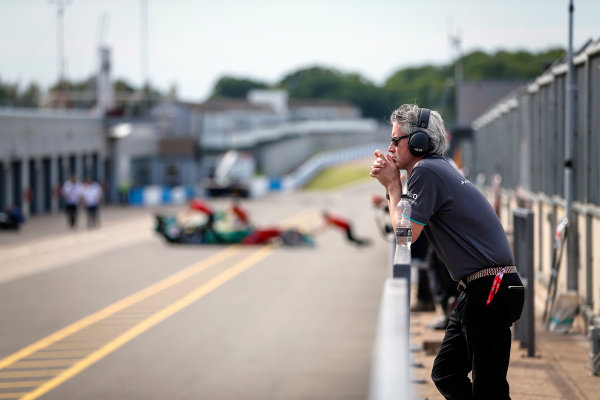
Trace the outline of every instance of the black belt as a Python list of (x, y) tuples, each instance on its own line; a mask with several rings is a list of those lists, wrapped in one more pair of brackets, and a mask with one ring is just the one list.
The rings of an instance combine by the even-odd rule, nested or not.
[(480, 278), (488, 276), (494, 276), (498, 274), (504, 268), (504, 274), (514, 273), (518, 273), (516, 266), (498, 266), (496, 267), (491, 267), (482, 269), (470, 274), (463, 278), (458, 280), (458, 284), (457, 291), (461, 292), (466, 289), (468, 283)]

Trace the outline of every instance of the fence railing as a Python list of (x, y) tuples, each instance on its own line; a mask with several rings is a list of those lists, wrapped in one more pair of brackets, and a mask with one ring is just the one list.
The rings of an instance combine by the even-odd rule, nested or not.
[[(386, 400), (411, 399), (410, 360), (410, 281), (411, 265), (394, 264), (390, 261), (391, 277), (387, 278), (384, 285), (374, 348), (369, 397), (370, 400)], [(393, 251), (391, 259), (393, 260)]]
[[(598, 289), (600, 272), (600, 248), (595, 245), (600, 239), (600, 155), (600, 113), (594, 111), (600, 108), (600, 39), (588, 43), (574, 58), (574, 75), (577, 94), (575, 103), (573, 156), (571, 160), (565, 160), (567, 75), (568, 69), (564, 60), (556, 63), (530, 84), (522, 87), (507, 96), (474, 121), (474, 141), (463, 147), (462, 158), (472, 176), (492, 177), (495, 173), (502, 175), (503, 199), (503, 225), (512, 233), (512, 210), (521, 202), (534, 213), (534, 261), (536, 278), (546, 284), (550, 281), (551, 268), (556, 262), (552, 246), (554, 232), (560, 220), (565, 217), (566, 201), (565, 187), (573, 187), (573, 216), (569, 216), (569, 228), (565, 250), (560, 261), (562, 265), (558, 278), (558, 291), (570, 290), (578, 293), (581, 310), (589, 325), (600, 325), (600, 293)], [(565, 166), (572, 167), (572, 179), (566, 184)]]
[[(514, 210), (521, 206), (530, 210), (533, 215), (533, 233), (534, 237), (533, 250), (534, 278), (545, 286), (549, 284), (552, 273), (552, 266), (559, 262), (560, 266), (557, 278), (557, 288), (560, 293), (568, 290), (568, 265), (566, 253), (570, 244), (567, 240), (564, 250), (560, 256), (560, 260), (556, 260), (557, 254), (554, 250), (555, 231), (559, 223), (565, 215), (565, 200), (557, 196), (549, 196), (521, 191), (518, 196), (515, 191), (505, 190), (501, 197), (500, 218), (505, 229), (512, 235), (515, 229), (513, 219)], [(590, 204), (574, 202), (573, 207), (575, 218), (569, 222), (569, 234), (576, 237), (573, 260), (575, 273), (573, 277), (575, 290), (578, 294), (581, 314), (585, 319), (585, 326), (600, 326), (600, 290), (598, 290), (598, 278), (600, 274), (600, 249), (597, 245), (600, 235), (600, 207)]]

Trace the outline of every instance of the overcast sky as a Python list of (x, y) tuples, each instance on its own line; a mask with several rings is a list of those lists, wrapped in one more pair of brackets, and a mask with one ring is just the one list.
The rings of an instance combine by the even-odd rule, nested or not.
[[(148, 70), (150, 81), (163, 90), (175, 84), (182, 99), (199, 102), (207, 97), (218, 78), (226, 74), (274, 83), (299, 68), (317, 65), (358, 73), (379, 85), (398, 68), (429, 63), (448, 64), (455, 54), (449, 45), (449, 33), (461, 33), (463, 53), (478, 49), (494, 52), (498, 49), (540, 51), (555, 46), (567, 47), (568, 29), (568, 0), (311, 0), (147, 0), (148, 42)], [(102, 41), (112, 48), (112, 69), (114, 78), (124, 78), (138, 86), (143, 80), (141, 57), (141, 0), (65, 0), (67, 4), (64, 17), (64, 46), (68, 79), (82, 80), (96, 71), (98, 42)], [(58, 77), (56, 0), (0, 0), (0, 79), (5, 82), (19, 82), (22, 86), (34, 80), (45, 88)], [(574, 45), (579, 47), (589, 38), (600, 39), (600, 0), (575, 0)], [(99, 35), (102, 15), (107, 15), (104, 35)]]

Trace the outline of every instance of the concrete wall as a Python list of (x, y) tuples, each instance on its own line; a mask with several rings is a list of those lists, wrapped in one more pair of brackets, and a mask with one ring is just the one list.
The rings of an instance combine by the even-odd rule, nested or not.
[(270, 176), (282, 176), (298, 166), (313, 154), (313, 147), (310, 138), (298, 137), (289, 137), (274, 142), (266, 143), (260, 146), (255, 147), (254, 154), (258, 172)]
[(256, 159), (257, 167), (260, 172), (270, 176), (281, 176), (289, 172), (297, 167), (311, 156), (320, 152), (352, 147), (362, 144), (380, 141), (385, 144), (389, 139), (391, 129), (387, 126), (380, 126), (372, 119), (356, 119), (354, 120), (326, 120), (289, 122), (275, 127), (231, 132), (226, 136), (221, 136), (213, 141), (204, 143), (207, 150), (215, 154), (231, 149), (251, 150)]
[(60, 113), (41, 110), (0, 109), (0, 137), (2, 141), (0, 148), (0, 159), (5, 159), (24, 157), (40, 157), (48, 155), (56, 155), (72, 153), (82, 153), (100, 152), (104, 145), (104, 139), (101, 119), (92, 117), (88, 113), (78, 112), (68, 112)]
[[(136, 185), (196, 185), (203, 180), (216, 156), (229, 149), (249, 150), (254, 154), (259, 172), (271, 177), (280, 177), (291, 172), (312, 156), (322, 152), (343, 149), (380, 141), (384, 150), (389, 140), (389, 126), (381, 126), (371, 119), (337, 119), (283, 122), (282, 117), (263, 109), (237, 109), (213, 114), (194, 112), (195, 108), (184, 104), (166, 103), (156, 111), (156, 119), (111, 118), (105, 121), (81, 111), (5, 109), (0, 111), (0, 209), (14, 203), (20, 206), (26, 215), (58, 211), (61, 207), (60, 188), (73, 170), (82, 180), (86, 174), (106, 184), (106, 200), (117, 201), (119, 187)], [(158, 143), (166, 137), (174, 138), (185, 137), (199, 140), (189, 152), (161, 154)], [(128, 125), (128, 135), (117, 134), (124, 125)], [(210, 138), (199, 135), (209, 127), (212, 133)]]
[(18, 204), (26, 215), (58, 211), (60, 204), (58, 190), (71, 171), (77, 174), (81, 180), (86, 175), (94, 175), (97, 180), (103, 180), (103, 163), (106, 154), (104, 133), (101, 119), (91, 116), (86, 112), (61, 112), (32, 109), (0, 109), (0, 159), (2, 176), (0, 191), (3, 205)]
[(127, 136), (114, 142), (114, 153), (117, 161), (116, 172), (116, 183), (130, 182), (132, 176), (131, 171), (132, 161), (137, 158), (144, 157), (155, 157), (157, 153), (158, 141), (160, 137), (154, 126), (151, 122), (137, 123), (131, 124), (132, 132)]
[(334, 131), (326, 133), (322, 132), (317, 132), (304, 136), (292, 136), (257, 146), (257, 164), (260, 171), (269, 176), (281, 176), (289, 173), (313, 155), (323, 152), (359, 146), (359, 145), (381, 141), (384, 145), (389, 137), (389, 128), (372, 126), (371, 129), (366, 130), (357, 129), (353, 131), (347, 130)]

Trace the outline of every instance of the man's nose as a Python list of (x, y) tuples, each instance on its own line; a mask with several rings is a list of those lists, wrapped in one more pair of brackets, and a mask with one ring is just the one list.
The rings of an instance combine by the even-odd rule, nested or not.
[(391, 144), (389, 145), (387, 151), (393, 153), (395, 149), (395, 145), (394, 147), (393, 143), (389, 143)]

